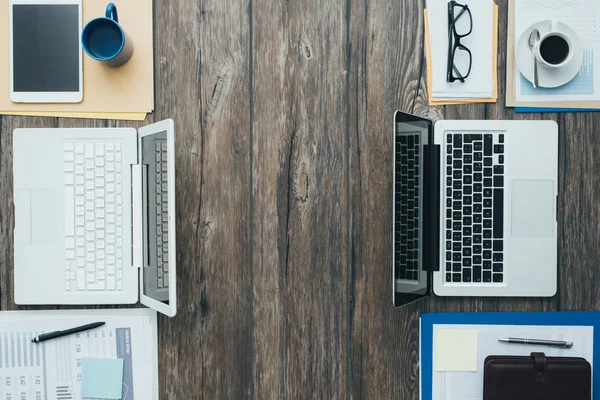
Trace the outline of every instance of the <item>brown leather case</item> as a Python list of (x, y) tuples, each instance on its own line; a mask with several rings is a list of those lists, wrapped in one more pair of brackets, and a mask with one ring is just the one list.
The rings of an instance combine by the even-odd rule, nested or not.
[(484, 363), (484, 391), (483, 400), (591, 400), (591, 366), (585, 359), (576, 357), (546, 357), (544, 353), (532, 353), (528, 356), (488, 356)]

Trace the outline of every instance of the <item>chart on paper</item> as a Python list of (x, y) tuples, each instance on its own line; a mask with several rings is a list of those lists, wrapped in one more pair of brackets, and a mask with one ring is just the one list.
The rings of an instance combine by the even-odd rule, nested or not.
[(0, 332), (0, 378), (3, 400), (38, 400), (47, 399), (70, 400), (80, 398), (79, 391), (81, 379), (82, 357), (121, 358), (124, 362), (123, 399), (133, 399), (132, 387), (133, 385), (131, 347), (131, 332), (129, 328), (100, 328), (95, 330), (69, 336), (38, 344), (32, 343), (31, 339), (42, 332), (37, 331), (17, 332)]
[(553, 20), (562, 22), (572, 28), (580, 38), (583, 54), (583, 63), (578, 73), (571, 81), (564, 85), (556, 88), (540, 88), (534, 89), (531, 84), (520, 72), (517, 65), (515, 65), (516, 87), (516, 101), (542, 102), (555, 101), (595, 101), (600, 100), (600, 49), (597, 26), (600, 15), (600, 2), (593, 0), (515, 0), (515, 49), (517, 49), (521, 36), (531, 25), (544, 20)]
[(584, 0), (524, 0), (522, 3), (524, 7), (532, 8), (551, 9), (563, 9), (578, 6), (584, 6)]
[[(155, 329), (155, 313), (151, 316), (140, 312), (136, 316), (133, 310), (128, 310), (133, 316), (120, 316), (110, 315), (72, 317), (64, 313), (42, 312), (47, 317), (34, 318), (35, 313), (13, 313), (12, 315), (34, 317), (16, 320), (6, 320), (7, 313), (0, 313), (0, 345), (0, 400), (73, 400), (81, 398), (82, 365), (83, 357), (106, 358), (117, 358), (123, 360), (123, 380), (122, 395), (124, 400), (148, 399), (156, 398), (155, 385), (147, 380), (154, 375), (153, 371), (156, 352)], [(50, 340), (39, 343), (32, 343), (32, 339), (40, 334), (75, 327), (98, 321), (106, 321), (106, 325), (93, 330)]]
[(21, 399), (45, 399), (44, 390), (43, 352), (41, 346), (35, 346), (30, 340), (40, 332), (2, 332), (0, 335), (0, 374), (1, 398), (6, 400)]

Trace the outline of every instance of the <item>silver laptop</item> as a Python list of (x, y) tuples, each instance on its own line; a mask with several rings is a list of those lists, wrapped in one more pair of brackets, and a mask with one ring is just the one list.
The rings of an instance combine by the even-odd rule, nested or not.
[(400, 306), (429, 295), (431, 290), (438, 296), (513, 296), (552, 297), (557, 291), (557, 216), (556, 208), (558, 180), (558, 127), (554, 121), (440, 121), (435, 124), (428, 120), (397, 112), (394, 119), (393, 254), (392, 276), (394, 305)]
[(165, 120), (136, 130), (132, 128), (50, 129), (15, 129), (14, 136), (15, 274), (15, 303), (20, 304), (131, 304), (138, 301), (169, 316), (176, 315), (176, 262), (174, 125), (172, 120)]

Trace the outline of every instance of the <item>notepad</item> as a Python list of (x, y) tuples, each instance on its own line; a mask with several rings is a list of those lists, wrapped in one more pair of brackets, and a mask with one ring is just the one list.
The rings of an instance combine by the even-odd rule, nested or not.
[[(462, 83), (458, 82), (452, 83), (447, 83), (448, 36), (448, 0), (427, 0), (428, 27), (430, 39), (428, 43), (431, 57), (431, 79), (429, 83), (433, 96), (436, 100), (487, 99), (494, 97), (493, 56), (494, 2), (490, 0), (466, 0), (460, 2), (469, 6), (469, 13), (472, 17), (472, 33), (460, 39), (461, 44), (469, 48), (473, 66), (467, 79)], [(458, 52), (457, 58), (459, 64), (469, 64), (469, 58), (467, 52)]]
[(496, 103), (498, 96), (498, 70), (497, 66), (498, 46), (498, 4), (493, 4), (493, 19), (492, 62), (493, 90), (493, 94), (491, 98), (487, 99), (457, 99), (453, 100), (443, 99), (436, 99), (433, 94), (432, 87), (432, 57), (431, 52), (428, 10), (424, 8), (425, 42), (426, 59), (427, 71), (427, 81), (429, 84), (427, 85), (428, 95), (430, 105), (466, 104), (485, 103)]
[(82, 367), (81, 396), (84, 398), (117, 399), (118, 400), (122, 399), (123, 381), (123, 359), (99, 358), (82, 358)]
[[(562, 356), (583, 357), (591, 364), (594, 371), (594, 358), (600, 359), (595, 350), (594, 339), (600, 340), (600, 329), (595, 329), (594, 325), (599, 321), (600, 312), (543, 312), (537, 313), (519, 312), (479, 313), (456, 313), (422, 314), (420, 326), (420, 391), (423, 400), (482, 400), (484, 366), (486, 357), (492, 355), (509, 355), (528, 356), (532, 352), (543, 352), (548, 356)], [(444, 349), (437, 344), (439, 331), (477, 331), (477, 371), (438, 371), (438, 351)], [(572, 341), (575, 345), (569, 349), (542, 346), (511, 344), (498, 341), (501, 337), (517, 337)], [(600, 388), (600, 374), (594, 374), (594, 389)], [(594, 400), (600, 400), (600, 390), (594, 390)], [(452, 339), (448, 334), (442, 334), (447, 339)]]
[(452, 371), (473, 372), (477, 371), (477, 330), (448, 330), (444, 329), (436, 332), (435, 349), (435, 365), (436, 371)]

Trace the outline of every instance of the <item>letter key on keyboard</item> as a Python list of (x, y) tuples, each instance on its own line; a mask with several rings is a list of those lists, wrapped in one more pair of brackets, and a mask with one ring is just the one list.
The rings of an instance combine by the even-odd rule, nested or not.
[[(69, 141), (64, 143), (65, 195), (65, 275), (65, 291), (89, 291), (122, 290), (122, 253), (122, 237), (124, 233), (122, 223), (122, 201), (120, 185), (107, 184), (106, 171), (122, 171), (121, 143), (102, 140), (92, 141)], [(107, 257), (105, 249), (107, 231), (117, 236), (121, 244), (117, 250)], [(122, 179), (121, 172), (113, 172), (111, 177), (120, 182)]]
[(448, 133), (445, 138), (446, 144), (446, 221), (445, 274), (445, 281), (449, 283), (503, 283), (504, 183), (504, 134), (478, 133)]

